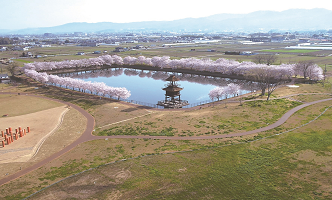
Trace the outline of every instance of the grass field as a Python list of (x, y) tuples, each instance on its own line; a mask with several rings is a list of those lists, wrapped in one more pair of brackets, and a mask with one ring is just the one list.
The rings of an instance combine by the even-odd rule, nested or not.
[[(260, 101), (247, 102), (241, 105), (238, 103), (228, 103), (226, 109), (224, 104), (212, 106), (200, 110), (188, 111), (172, 111), (168, 112), (162, 111), (156, 111), (144, 117), (119, 124), (113, 125), (102, 130), (96, 130), (96, 134), (101, 135), (139, 135), (162, 136), (190, 136), (211, 135), (228, 134), (236, 132), (243, 132), (257, 129), (271, 124), (281, 117), (286, 111), (300, 104), (299, 102), (286, 100), (280, 99), (282, 100)], [(106, 114), (104, 117), (109, 118)], [(111, 115), (114, 113), (110, 113), (107, 115)]]
[[(331, 174), (331, 153), (332, 140), (331, 127), (319, 130), (315, 128), (321, 124), (331, 123), (332, 110), (328, 110), (321, 118), (307, 126), (285, 134), (253, 142), (190, 152), (148, 156), (106, 165), (65, 180), (49, 188), (34, 196), (33, 199), (54, 199), (59, 198), (86, 199), (182, 199), (308, 199), (332, 199)], [(117, 146), (114, 152), (126, 153), (125, 148)], [(315, 110), (325, 108), (325, 105), (317, 105), (308, 109)], [(77, 166), (81, 164), (74, 160), (67, 166)], [(304, 113), (297, 113), (293, 118), (302, 118)], [(191, 144), (191, 141), (184, 141), (183, 143)], [(52, 177), (45, 176), (46, 180)], [(60, 170), (65, 172), (65, 168)], [(57, 168), (54, 172), (61, 169)], [(169, 143), (169, 145), (178, 145)]]
[(63, 105), (61, 104), (56, 102), (44, 100), (39, 98), (29, 96), (21, 95), (0, 95), (0, 117), (6, 114), (10, 117), (36, 112), (47, 109), (57, 107)]

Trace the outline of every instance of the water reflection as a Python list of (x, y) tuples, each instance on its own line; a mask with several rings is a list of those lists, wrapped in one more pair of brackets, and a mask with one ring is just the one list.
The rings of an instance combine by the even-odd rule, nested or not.
[(133, 102), (136, 101), (145, 102), (154, 105), (164, 97), (165, 93), (161, 87), (165, 85), (165, 80), (173, 75), (178, 79), (184, 89), (181, 96), (190, 102), (192, 106), (198, 105), (202, 102), (206, 103), (210, 101), (208, 94), (210, 90), (211, 90), (217, 86), (224, 87), (231, 83), (237, 84), (241, 86), (240, 94), (247, 93), (258, 89), (254, 82), (250, 81), (235, 79), (217, 77), (201, 75), (180, 73), (173, 72), (155, 71), (126, 68), (106, 68), (108, 69), (92, 70), (57, 74), (58, 76), (82, 79), (89, 81), (103, 82), (109, 86), (118, 87), (124, 87), (131, 91), (131, 96), (129, 101)]

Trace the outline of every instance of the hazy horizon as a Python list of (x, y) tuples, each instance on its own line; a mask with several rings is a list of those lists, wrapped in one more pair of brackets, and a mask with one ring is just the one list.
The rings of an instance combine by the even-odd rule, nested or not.
[(188, 18), (193, 18), (206, 17), (217, 14), (246, 14), (258, 11), (283, 11), (291, 9), (304, 9), (323, 8), (328, 10), (332, 10), (332, 4), (326, 0), (317, 0), (314, 4), (310, 2), (280, 0), (278, 3), (271, 4), (267, 4), (260, 0), (246, 1), (240, 0), (235, 3), (224, 3), (214, 0), (207, 0), (202, 3), (198, 3), (190, 1), (180, 1), (170, 0), (164, 3), (160, 3), (156, 4), (155, 1), (149, 0), (135, 1), (133, 0), (113, 2), (105, 0), (60, 0), (56, 1), (44, 0), (33, 0), (29, 1), (19, 0), (12, 0), (14, 1), (5, 0), (0, 8), (0, 11), (6, 20), (0, 21), (0, 29), (15, 30), (29, 28), (36, 28), (57, 26), (69, 23), (78, 22), (85, 22), (89, 23), (106, 22), (120, 23), (150, 21), (169, 21)]

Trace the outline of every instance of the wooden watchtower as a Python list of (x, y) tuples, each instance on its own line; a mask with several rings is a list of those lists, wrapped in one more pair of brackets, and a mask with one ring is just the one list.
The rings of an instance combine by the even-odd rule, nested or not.
[(179, 81), (179, 79), (173, 75), (170, 76), (170, 77), (165, 80), (170, 82), (162, 89), (166, 91), (166, 92), (164, 101), (159, 101), (157, 105), (162, 106), (165, 108), (181, 108), (184, 106), (189, 105), (188, 101), (182, 100), (181, 99), (180, 95), (180, 91), (184, 89), (180, 87), (179, 86), (176, 82), (177, 81)]

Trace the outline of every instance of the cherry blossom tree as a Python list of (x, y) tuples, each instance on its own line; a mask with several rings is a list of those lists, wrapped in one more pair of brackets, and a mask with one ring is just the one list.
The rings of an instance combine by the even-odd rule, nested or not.
[(295, 74), (301, 76), (305, 77), (303, 78), (305, 79), (309, 78), (311, 80), (319, 80), (323, 79), (323, 71), (319, 66), (315, 64), (311, 61), (299, 61), (295, 66)]
[(238, 94), (240, 90), (240, 86), (236, 84), (232, 83), (231, 83), (224, 87), (217, 87), (213, 89), (209, 92), (209, 96), (211, 100), (216, 99), (219, 101), (223, 96), (226, 98), (227, 98), (229, 94), (233, 94), (234, 96)]
[(280, 85), (290, 80), (289, 70), (285, 69), (284, 66), (277, 67), (273, 66), (262, 65), (261, 64), (259, 68), (252, 68), (247, 74), (248, 77), (253, 79), (258, 82), (260, 88), (262, 92), (261, 95), (264, 96), (267, 89), (267, 100), (269, 100), (270, 96), (275, 89)]
[(236, 84), (232, 83), (230, 83), (229, 85), (228, 83), (228, 87), (227, 85), (230, 95), (231, 93), (234, 97), (239, 94), (240, 90), (240, 86)]

